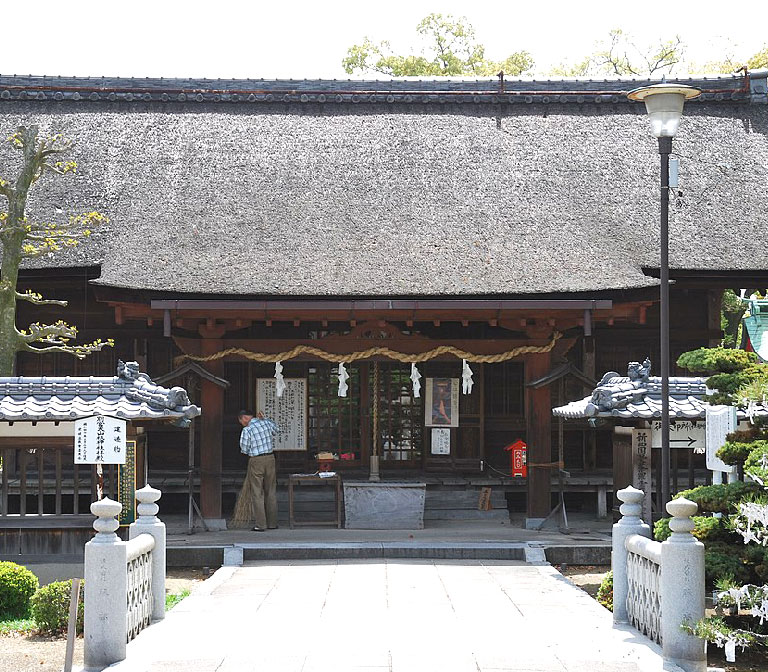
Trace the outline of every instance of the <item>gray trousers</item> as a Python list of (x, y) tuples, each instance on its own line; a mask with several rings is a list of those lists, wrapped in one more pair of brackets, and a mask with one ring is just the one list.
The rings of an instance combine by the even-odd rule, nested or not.
[(235, 519), (241, 524), (246, 522), (260, 528), (277, 528), (276, 468), (274, 453), (249, 457), (246, 477), (235, 509)]

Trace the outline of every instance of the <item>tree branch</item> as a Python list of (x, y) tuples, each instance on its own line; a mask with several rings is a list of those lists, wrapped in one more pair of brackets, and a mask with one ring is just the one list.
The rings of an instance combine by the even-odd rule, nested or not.
[(23, 293), (16, 291), (16, 297), (19, 300), (23, 300), (38, 305), (56, 305), (66, 307), (69, 302), (62, 300), (49, 300), (43, 299), (41, 295), (30, 290)]
[(84, 359), (89, 355), (95, 352), (101, 351), (104, 347), (113, 345), (112, 343), (102, 342), (97, 345), (91, 344), (80, 346), (54, 345), (43, 347), (37, 347), (24, 343), (22, 345), (22, 350), (37, 353), (64, 353), (69, 354), (79, 359)]

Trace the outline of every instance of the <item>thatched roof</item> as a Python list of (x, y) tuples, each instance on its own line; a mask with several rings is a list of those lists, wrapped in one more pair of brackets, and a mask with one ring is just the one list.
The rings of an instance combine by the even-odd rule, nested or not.
[[(657, 282), (643, 271), (658, 266), (658, 155), (642, 107), (619, 94), (638, 82), (507, 82), (504, 95), (497, 95), (498, 82), (306, 82), (50, 79), (0, 78), (0, 130), (33, 123), (75, 139), (79, 174), (75, 179), (46, 180), (35, 190), (30, 209), (50, 216), (54, 206), (98, 209), (110, 217), (110, 226), (88, 244), (45, 262), (65, 266), (102, 264), (101, 285), (198, 293), (253, 295), (494, 295), (581, 292), (649, 286)], [(768, 269), (764, 240), (768, 174), (768, 120), (763, 78), (752, 81), (753, 93), (742, 91), (743, 79), (708, 80), (705, 101), (688, 104), (674, 148), (681, 156), (681, 206), (672, 203), (670, 257), (672, 268), (712, 271)], [(0, 172), (8, 176), (12, 149), (0, 149)]]

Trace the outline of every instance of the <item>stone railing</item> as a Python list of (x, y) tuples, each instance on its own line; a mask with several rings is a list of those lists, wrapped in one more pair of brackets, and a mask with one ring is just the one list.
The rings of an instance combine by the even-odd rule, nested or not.
[(136, 492), (138, 520), (129, 526), (129, 541), (121, 541), (115, 533), (119, 526), (117, 516), (123, 507), (120, 503), (106, 498), (91, 504), (91, 511), (97, 518), (93, 525), (97, 533), (85, 546), (84, 639), (84, 671), (100, 670), (125, 658), (127, 643), (149, 624), (165, 617), (165, 541), (166, 535), (165, 526), (157, 517), (158, 507), (155, 502), (162, 496), (159, 490), (146, 486)]
[(617, 496), (623, 503), (620, 508), (623, 517), (613, 527), (612, 554), (614, 623), (631, 625), (657, 643), (661, 645), (664, 659), (689, 672), (706, 672), (706, 650), (704, 641), (685, 632), (682, 628), (683, 624), (693, 625), (704, 616), (704, 546), (691, 535), (694, 525), (690, 517), (698, 511), (696, 503), (680, 498), (668, 502), (666, 509), (672, 517), (670, 521), (671, 536), (662, 543), (650, 540), (650, 528), (640, 518), (644, 493), (630, 486), (617, 492)]

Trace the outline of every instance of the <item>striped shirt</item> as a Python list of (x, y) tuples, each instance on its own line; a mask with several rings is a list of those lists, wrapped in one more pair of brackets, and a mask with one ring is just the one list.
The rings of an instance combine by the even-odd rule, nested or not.
[(280, 430), (276, 423), (269, 419), (265, 419), (253, 418), (246, 427), (242, 429), (240, 440), (240, 447), (243, 454), (250, 456), (269, 454), (273, 453), (273, 435), (277, 434)]

